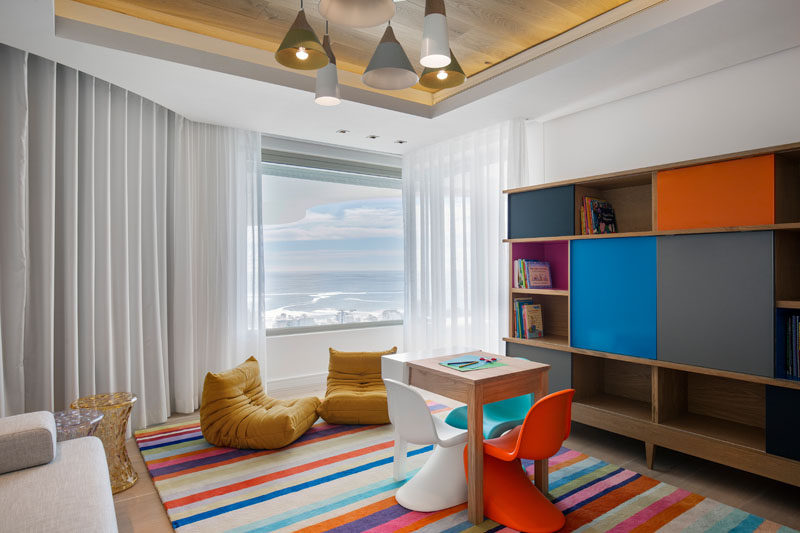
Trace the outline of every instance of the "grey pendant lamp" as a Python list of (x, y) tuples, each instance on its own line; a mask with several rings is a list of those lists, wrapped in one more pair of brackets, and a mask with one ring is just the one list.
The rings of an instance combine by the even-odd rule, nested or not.
[(320, 14), (326, 19), (335, 24), (352, 27), (372, 27), (380, 25), (390, 20), (395, 15), (395, 5), (393, 0), (320, 0), (319, 7)]
[(422, 42), (421, 49), (420, 62), (423, 66), (431, 68), (439, 68), (447, 66), (450, 62), (451, 57), (449, 44), (447, 23), (444, 0), (426, 0)]
[(401, 45), (397, 40), (389, 22), (386, 30), (373, 55), (362, 77), (362, 81), (367, 85), (376, 89), (391, 90), (397, 90), (409, 88), (417, 83), (419, 78)]
[(427, 88), (436, 90), (455, 87), (463, 84), (466, 80), (466, 75), (451, 50), (450, 55), (451, 61), (447, 66), (440, 68), (425, 68), (420, 77), (420, 84)]
[(303, 0), (299, 3), (301, 8), (294, 22), (284, 38), (275, 54), (276, 61), (287, 67), (300, 70), (313, 70), (321, 68), (328, 64), (329, 58), (307, 20), (303, 8)]
[(326, 20), (326, 31), (324, 36), (322, 45), (326, 52), (329, 58), (329, 64), (318, 70), (316, 74), (316, 89), (315, 102), (320, 105), (325, 106), (333, 106), (341, 103), (340, 94), (340, 90), (338, 82), (338, 75), (335, 56), (332, 49), (328, 32), (328, 23)]

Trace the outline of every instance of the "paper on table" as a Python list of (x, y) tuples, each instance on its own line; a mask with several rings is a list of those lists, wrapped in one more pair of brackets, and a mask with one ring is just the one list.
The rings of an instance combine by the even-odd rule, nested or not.
[[(483, 356), (477, 355), (464, 355), (446, 361), (440, 362), (440, 365), (463, 372), (503, 366), (507, 366), (506, 364), (498, 361), (490, 362), (492, 361), (482, 361), (479, 359)], [(468, 366), (464, 366), (453, 364), (458, 362), (464, 363), (475, 362), (474, 364), (469, 364)]]

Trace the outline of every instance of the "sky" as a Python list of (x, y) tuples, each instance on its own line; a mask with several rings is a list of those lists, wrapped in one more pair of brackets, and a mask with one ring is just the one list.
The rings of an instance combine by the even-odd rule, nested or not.
[(307, 209), (303, 219), (291, 222), (266, 226), (264, 231), (267, 271), (403, 271), (403, 229), (401, 192), (397, 190), (394, 196), (386, 197), (386, 189), (381, 189), (381, 197), (371, 198), (361, 198), (354, 200), (319, 204)]

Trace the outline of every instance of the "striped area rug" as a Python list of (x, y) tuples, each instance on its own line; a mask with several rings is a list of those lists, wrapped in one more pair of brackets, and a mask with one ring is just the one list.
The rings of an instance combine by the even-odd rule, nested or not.
[[(411, 512), (398, 505), (393, 495), (401, 483), (392, 479), (392, 426), (346, 426), (317, 423), (300, 440), (281, 450), (242, 450), (214, 447), (202, 438), (198, 421), (152, 428), (136, 432), (137, 443), (174, 528), (178, 531), (278, 532), (366, 532), (377, 533), (401, 531), (446, 532), (513, 532), (489, 519), (477, 527), (468, 522), (465, 504), (434, 513)], [(564, 531), (638, 531), (786, 532), (794, 531), (748, 513), (563, 447), (550, 461), (550, 497), (568, 518)], [(409, 446), (408, 470), (411, 475), (424, 463), (432, 448), (428, 446)], [(430, 403), (433, 412), (444, 412), (450, 408)], [(525, 465), (532, 477), (533, 464)]]

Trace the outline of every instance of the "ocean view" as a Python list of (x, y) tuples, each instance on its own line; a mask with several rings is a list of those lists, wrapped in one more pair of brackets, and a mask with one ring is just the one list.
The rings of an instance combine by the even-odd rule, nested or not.
[(391, 320), (400, 320), (403, 316), (403, 271), (310, 272), (267, 272), (266, 328), (277, 328)]

